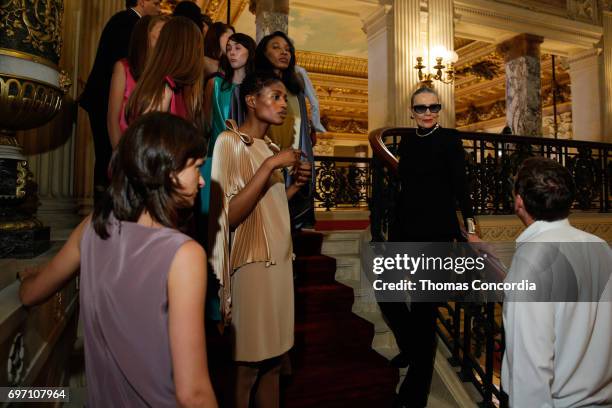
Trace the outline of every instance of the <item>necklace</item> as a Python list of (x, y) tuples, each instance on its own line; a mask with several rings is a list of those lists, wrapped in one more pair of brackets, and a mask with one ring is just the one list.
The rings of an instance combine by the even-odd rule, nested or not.
[(430, 131), (424, 134), (419, 134), (419, 128), (416, 129), (416, 135), (420, 137), (425, 137), (431, 134), (437, 130), (440, 127), (439, 124), (436, 124)]

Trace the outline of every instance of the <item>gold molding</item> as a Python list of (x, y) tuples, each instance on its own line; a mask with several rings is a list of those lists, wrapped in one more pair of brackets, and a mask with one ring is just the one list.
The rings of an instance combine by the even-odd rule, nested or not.
[(28, 177), (28, 165), (26, 161), (17, 161), (17, 166), (16, 192), (15, 196), (18, 198), (23, 198), (26, 194), (26, 190), (25, 190)]
[(305, 51), (296, 51), (296, 59), (298, 64), (306, 69), (310, 73), (320, 73), (361, 78), (368, 78), (368, 60), (364, 58), (353, 57), (331, 54), (317, 52)]
[[(3, 76), (5, 78), (18, 80), (32, 83), (39, 86), (48, 87), (62, 93), (66, 93), (59, 87), (33, 78), (17, 75), (0, 72), (0, 80)], [(71, 83), (69, 76), (66, 80)], [(58, 81), (61, 74), (58, 72)]]
[(25, 59), (29, 61), (47, 66), (52, 68), (59, 72), (59, 66), (56, 64), (44, 58), (20, 51), (13, 50), (2, 48), (0, 48), (0, 55), (5, 55), (18, 58)]
[(35, 80), (14, 75), (0, 73), (0, 122), (4, 129), (13, 131), (18, 130), (24, 130), (41, 126), (46, 123), (56, 115), (60, 110), (63, 102), (64, 92), (60, 89), (54, 86)]
[(11, 133), (7, 134), (0, 133), (0, 145), (9, 146), (20, 148), (22, 147), (14, 135), (14, 133), (10, 134)]
[(35, 218), (31, 218), (26, 220), (6, 222), (0, 223), (0, 231), (17, 231), (26, 230), (43, 227), (42, 222)]

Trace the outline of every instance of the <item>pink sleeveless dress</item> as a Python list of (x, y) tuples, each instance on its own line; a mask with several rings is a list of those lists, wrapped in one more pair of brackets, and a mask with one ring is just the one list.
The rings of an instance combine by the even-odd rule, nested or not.
[(119, 127), (122, 134), (125, 132), (128, 127), (125, 115), (125, 109), (129, 98), (136, 86), (136, 81), (133, 76), (128, 62), (125, 58), (120, 61), (123, 66), (126, 78), (125, 79), (125, 87), (123, 96), (123, 100), (120, 112), (119, 119)]

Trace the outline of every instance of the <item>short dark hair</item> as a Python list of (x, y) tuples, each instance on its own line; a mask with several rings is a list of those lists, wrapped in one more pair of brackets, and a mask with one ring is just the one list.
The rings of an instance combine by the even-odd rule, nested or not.
[(223, 52), (220, 46), (220, 37), (226, 32), (232, 30), (235, 34), (235, 30), (233, 26), (220, 22), (214, 22), (209, 28), (205, 36), (204, 41), (204, 52), (205, 56), (217, 60), (219, 60)]
[(212, 26), (213, 22), (211, 18), (211, 17), (206, 14), (202, 14), (201, 17), (202, 23), (209, 27), (209, 28)]
[(203, 24), (201, 10), (199, 6), (195, 3), (191, 1), (183, 1), (177, 4), (173, 12), (173, 16), (182, 16), (187, 18), (194, 22), (201, 32), (203, 32)]
[(282, 79), (270, 72), (254, 72), (246, 75), (240, 87), (240, 99), (245, 112), (247, 111), (246, 100), (246, 96), (258, 94), (265, 87), (278, 82), (282, 83)]
[(192, 124), (186, 120), (167, 112), (152, 112), (142, 116), (132, 123), (120, 140), (116, 152), (111, 161), (110, 168), (112, 176), (110, 185), (105, 192), (101, 200), (97, 201), (93, 214), (93, 228), (102, 239), (108, 238), (107, 225), (111, 214), (119, 221), (136, 222), (145, 209), (155, 221), (166, 227), (175, 229), (187, 224), (191, 212), (184, 198), (177, 191), (178, 187), (171, 176), (185, 168), (189, 159), (200, 159), (206, 154), (206, 141)]
[(514, 187), (515, 193), (521, 196), (527, 213), (536, 220), (553, 221), (568, 218), (575, 195), (575, 186), (572, 176), (569, 171), (556, 161), (542, 157), (533, 157), (525, 160), (520, 167), (517, 173)]
[(138, 6), (137, 5), (137, 0), (126, 0), (125, 3), (125, 7), (126, 9), (130, 8)]
[(262, 38), (257, 47), (255, 61), (256, 69), (261, 72), (274, 72), (275, 68), (266, 56), (266, 50), (269, 42), (274, 38), (278, 37), (282, 38), (288, 43), (290, 52), (290, 59), (288, 68), (282, 71), (281, 76), (283, 83), (292, 94), (296, 95), (304, 91), (304, 84), (302, 78), (295, 72), (296, 58), (296, 54), (294, 45), (290, 38), (283, 31), (277, 31)]

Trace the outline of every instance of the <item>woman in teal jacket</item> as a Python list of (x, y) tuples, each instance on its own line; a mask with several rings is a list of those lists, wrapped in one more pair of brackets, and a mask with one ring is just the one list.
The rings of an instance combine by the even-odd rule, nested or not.
[[(220, 62), (224, 75), (218, 75), (207, 82), (205, 102), (205, 111), (208, 115), (210, 133), (209, 146), (209, 154), (212, 154), (217, 137), (220, 133), (226, 130), (226, 119), (234, 119), (239, 126), (244, 119), (244, 115), (239, 96), (239, 87), (246, 75), (254, 71), (254, 60), (256, 45), (254, 40), (248, 35), (241, 33), (232, 34), (227, 42), (226, 53)], [(211, 156), (209, 156), (201, 170), (202, 175), (205, 181), (205, 187), (200, 190), (201, 203), (200, 212), (204, 219), (208, 213), (210, 196)], [(205, 227), (202, 231), (206, 231)]]
[[(241, 125), (245, 117), (245, 112), (240, 101), (239, 88), (246, 75), (254, 71), (254, 62), (256, 43), (250, 36), (242, 33), (236, 33), (231, 35), (227, 43), (225, 55), (221, 57), (220, 66), (225, 75), (216, 75), (208, 81), (206, 88), (205, 107), (205, 112), (208, 116), (209, 137), (207, 160), (200, 170), (205, 183), (204, 187), (200, 189), (200, 200), (198, 234), (203, 244), (207, 249), (208, 217), (210, 203), (212, 154), (218, 135), (226, 130), (226, 120), (232, 119)], [(218, 287), (214, 279), (210, 279), (209, 292), (207, 299), (207, 316), (214, 321), (220, 321), (219, 300), (217, 292)]]

